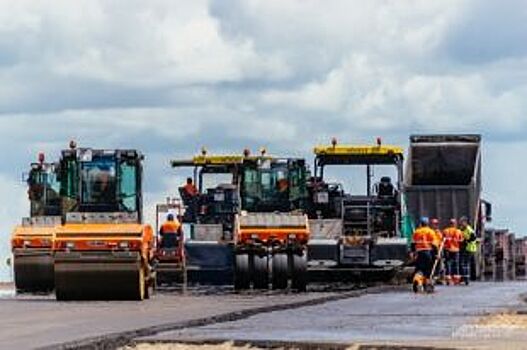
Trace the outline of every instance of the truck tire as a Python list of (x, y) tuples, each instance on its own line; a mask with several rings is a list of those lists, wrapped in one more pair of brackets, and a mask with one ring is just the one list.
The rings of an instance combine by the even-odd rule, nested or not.
[(307, 288), (307, 259), (304, 253), (301, 255), (293, 254), (291, 255), (292, 263), (292, 271), (291, 275), (292, 285), (291, 284), (292, 289), (301, 292), (305, 292)]
[(268, 259), (266, 255), (265, 256), (253, 255), (253, 288), (256, 289), (268, 289), (269, 285), (269, 272)]
[(274, 255), (272, 259), (272, 288), (275, 290), (286, 289), (288, 284), (288, 261), (287, 254), (280, 253)]
[(249, 255), (247, 254), (235, 254), (234, 278), (234, 290), (240, 290), (249, 289), (251, 280), (250, 276), (250, 272)]

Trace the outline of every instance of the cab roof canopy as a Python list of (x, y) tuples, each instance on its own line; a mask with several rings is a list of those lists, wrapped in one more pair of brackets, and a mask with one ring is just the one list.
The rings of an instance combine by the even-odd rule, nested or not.
[(209, 165), (212, 166), (237, 165), (242, 164), (245, 157), (242, 155), (199, 155), (189, 159), (177, 159), (171, 161), (171, 167), (182, 167), (205, 166)]
[(384, 165), (399, 164), (403, 159), (403, 150), (400, 146), (382, 145), (336, 145), (322, 146), (317, 146), (313, 149), (316, 156), (316, 163), (321, 166), (328, 165), (371, 165), (375, 164), (380, 165)]
[(90, 161), (93, 156), (99, 157), (102, 156), (113, 156), (117, 158), (137, 158), (143, 160), (145, 156), (137, 150), (133, 149), (103, 149), (81, 148), (70, 148), (62, 151), (62, 156), (68, 158), (75, 157), (82, 161)]

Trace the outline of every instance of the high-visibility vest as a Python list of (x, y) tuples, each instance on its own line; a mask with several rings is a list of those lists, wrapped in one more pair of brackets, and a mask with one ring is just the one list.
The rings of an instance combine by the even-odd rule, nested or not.
[(473, 253), (477, 252), (477, 241), (474, 236), (474, 240), (470, 240), (474, 233), (474, 229), (469, 225), (468, 225), (462, 230), (465, 241), (466, 242), (465, 249), (468, 252)]
[(418, 251), (432, 250), (432, 246), (434, 242), (435, 237), (435, 233), (429, 226), (423, 226), (416, 229), (413, 235), (412, 240), (415, 245), (415, 250)]
[(433, 243), (435, 247), (439, 249), (441, 245), (442, 239), (443, 241), (443, 236), (440, 230), (438, 229), (434, 229), (434, 241)]
[(184, 191), (190, 196), (194, 196), (198, 194), (198, 190), (197, 189), (193, 184), (188, 184), (188, 183), (184, 185)]
[(443, 234), (445, 241), (444, 249), (450, 252), (459, 252), (461, 243), (463, 240), (463, 233), (456, 227), (449, 227), (445, 229), (444, 228)]
[(160, 233), (161, 235), (170, 234), (177, 234), (181, 226), (181, 224), (176, 220), (172, 221), (167, 221), (162, 225), (160, 229)]

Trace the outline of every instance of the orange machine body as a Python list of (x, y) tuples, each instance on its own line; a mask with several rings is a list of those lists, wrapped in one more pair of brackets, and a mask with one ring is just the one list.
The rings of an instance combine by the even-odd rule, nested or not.
[(60, 251), (135, 251), (140, 252), (142, 257), (147, 261), (151, 259), (153, 252), (153, 231), (150, 225), (144, 225), (133, 223), (91, 223), (89, 224), (66, 224), (57, 229), (55, 239), (53, 242), (53, 251)]
[(57, 226), (16, 226), (11, 237), (11, 244), (12, 250), (17, 249), (30, 250), (34, 249), (51, 251), (55, 233), (57, 229)]
[(284, 244), (289, 241), (294, 240), (301, 244), (307, 244), (310, 234), (308, 227), (303, 228), (274, 228), (248, 227), (240, 228), (237, 232), (236, 239), (237, 243), (243, 243), (260, 242), (265, 244), (270, 243), (277, 243)]

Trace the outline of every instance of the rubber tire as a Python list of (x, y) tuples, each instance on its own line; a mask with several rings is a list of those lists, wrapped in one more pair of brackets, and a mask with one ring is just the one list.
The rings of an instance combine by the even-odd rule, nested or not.
[(296, 291), (301, 292), (305, 292), (307, 289), (307, 257), (304, 255), (290, 254), (291, 262), (291, 268), (292, 266), (291, 273), (291, 288)]
[(249, 289), (251, 280), (250, 270), (249, 255), (247, 254), (235, 254), (234, 278), (234, 290), (240, 290)]
[(434, 285), (430, 284), (425, 284), (424, 287), (424, 291), (429, 294), (431, 294), (435, 292), (435, 288)]
[(288, 259), (287, 254), (278, 253), (274, 255), (272, 259), (272, 289), (277, 290), (286, 289), (288, 285)]
[(253, 289), (269, 289), (269, 272), (268, 257), (266, 256), (253, 255), (253, 271), (252, 275), (253, 283)]
[(134, 300), (141, 301), (145, 299), (145, 295), (147, 294), (146, 290), (147, 288), (147, 284), (146, 282), (144, 268), (141, 267), (138, 272), (139, 273), (138, 284), (137, 283), (138, 290), (135, 291), (133, 297)]

